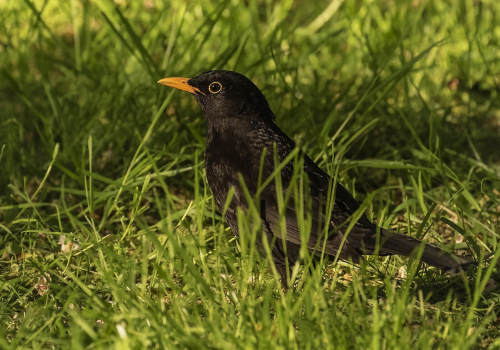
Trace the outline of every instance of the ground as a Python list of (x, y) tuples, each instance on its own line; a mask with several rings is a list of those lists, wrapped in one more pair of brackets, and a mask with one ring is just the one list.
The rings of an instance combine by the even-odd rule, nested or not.
[[(274, 1), (46, 0), (0, 1), (0, 349), (142, 349), (146, 348), (215, 349), (345, 349), (467, 349), (500, 347), (498, 270), (500, 190), (500, 1), (401, 1)], [(191, 95), (155, 84), (159, 79), (172, 76), (190, 77), (210, 69), (233, 69), (251, 78), (265, 94), (280, 126), (315, 160), (355, 195), (371, 219), (381, 226), (420, 237), (479, 262), (478, 267), (463, 275), (449, 276), (401, 257), (371, 258), (361, 267), (329, 260), (294, 269), (294, 287), (285, 294), (268, 259), (257, 257), (251, 245), (236, 240), (216, 209), (203, 170), (206, 120)]]

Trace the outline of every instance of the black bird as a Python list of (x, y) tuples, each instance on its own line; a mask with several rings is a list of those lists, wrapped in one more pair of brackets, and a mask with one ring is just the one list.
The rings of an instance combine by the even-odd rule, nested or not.
[[(274, 115), (264, 95), (253, 82), (241, 74), (231, 71), (213, 70), (192, 78), (164, 78), (157, 83), (189, 92), (194, 95), (206, 116), (208, 127), (205, 161), (206, 174), (218, 208), (222, 212), (231, 187), (235, 190), (224, 219), (238, 237), (238, 227), (236, 213), (239, 206), (245, 213), (250, 207), (239, 178), (240, 173), (252, 198), (258, 193), (259, 171), (262, 167), (261, 179), (268, 179), (275, 170), (274, 148), (278, 153), (276, 158), (282, 163), (297, 145), (276, 124)], [(373, 224), (364, 213), (346, 235), (346, 223), (359, 207), (358, 203), (344, 187), (336, 183), (335, 200), (328, 224), (325, 254), (335, 257), (340, 248), (339, 259), (361, 262), (363, 255), (377, 254), (381, 256), (396, 255), (409, 256), (416, 249), (423, 246), (421, 261), (447, 272), (458, 272), (466, 262), (432, 245), (424, 244), (417, 239), (380, 228)], [(292, 267), (298, 259), (301, 242), (295, 200), (289, 200), (284, 211), (286, 226), (286, 247), (284, 246), (279, 225), (280, 219), (275, 181), (271, 181), (260, 193), (258, 202), (263, 230), (272, 249), (273, 260), (285, 287), (287, 283), (286, 257)], [(312, 218), (308, 248), (321, 255), (324, 239), (320, 238), (329, 216), (326, 212), (328, 191), (333, 179), (305, 154), (301, 154), (304, 166), (303, 170), (308, 180)], [(290, 187), (294, 169), (292, 160), (281, 171), (283, 194)], [(256, 242), (259, 252), (263, 251), (262, 240), (257, 238)]]

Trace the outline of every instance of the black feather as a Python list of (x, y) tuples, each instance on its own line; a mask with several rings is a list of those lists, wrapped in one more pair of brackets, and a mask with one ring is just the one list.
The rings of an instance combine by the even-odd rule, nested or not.
[[(266, 149), (262, 172), (262, 180), (270, 177), (275, 169), (275, 158), (282, 162), (296, 147), (294, 142), (276, 125), (274, 116), (265, 97), (255, 84), (241, 74), (228, 71), (210, 71), (188, 80), (189, 84), (204, 93), (195, 95), (207, 118), (208, 130), (205, 164), (208, 181), (219, 209), (223, 210), (229, 190), (233, 187), (235, 191), (225, 218), (234, 233), (238, 235), (236, 212), (237, 207), (247, 211), (249, 206), (239, 179), (240, 173), (252, 197), (256, 195), (262, 156)], [(336, 196), (329, 222), (325, 222), (331, 213), (326, 213), (328, 190), (333, 180), (305, 154), (300, 154), (303, 158), (303, 172), (307, 175), (312, 219), (308, 248), (318, 254), (323, 245), (319, 243), (324, 226), (329, 227), (325, 254), (336, 256), (338, 252), (341, 259), (359, 261), (367, 254), (412, 256), (422, 246), (421, 261), (444, 271), (457, 273), (466, 262), (432, 245), (426, 245), (417, 239), (380, 228), (370, 222), (364, 213), (346, 235), (346, 222), (359, 208), (359, 204), (342, 185), (336, 183)], [(270, 243), (274, 241), (272, 252), (277, 269), (283, 280), (286, 276), (285, 261), (291, 266), (299, 259), (300, 247), (302, 243), (294, 200), (290, 200), (285, 209), (286, 233), (286, 248), (282, 239), (274, 239), (280, 237), (278, 201), (275, 181), (271, 181), (260, 194), (260, 212), (263, 232)], [(289, 163), (280, 172), (284, 194), (290, 188), (294, 171), (293, 164)], [(211, 93), (209, 87), (215, 81), (223, 86), (219, 93)], [(257, 239), (258, 249), (262, 251), (261, 240)], [(277, 154), (273, 154), (276, 146)]]

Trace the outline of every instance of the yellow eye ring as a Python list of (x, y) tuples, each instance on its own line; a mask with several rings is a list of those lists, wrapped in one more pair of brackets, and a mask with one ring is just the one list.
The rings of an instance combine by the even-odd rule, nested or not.
[(219, 93), (222, 89), (222, 85), (218, 82), (214, 82), (209, 85), (209, 91), (213, 94)]

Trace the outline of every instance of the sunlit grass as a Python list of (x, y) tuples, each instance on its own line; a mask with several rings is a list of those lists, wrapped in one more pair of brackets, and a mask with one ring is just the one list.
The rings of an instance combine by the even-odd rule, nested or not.
[[(324, 2), (186, 1), (0, 1), (0, 348), (196, 348), (363, 348), (410, 349), (499, 347), (497, 271), (500, 197), (499, 18), (500, 5), (493, 1)], [(251, 247), (252, 229), (238, 243), (217, 212), (203, 170), (205, 119), (192, 97), (157, 85), (155, 81), (168, 76), (192, 76), (213, 68), (237, 70), (252, 79), (266, 95), (281, 128), (291, 135), (317, 162), (355, 195), (371, 219), (382, 226), (417, 236), (486, 263), (466, 276), (450, 276), (420, 267), (405, 258), (368, 258), (366, 266), (327, 262), (294, 269), (295, 288), (282, 292), (268, 259), (261, 259)]]

